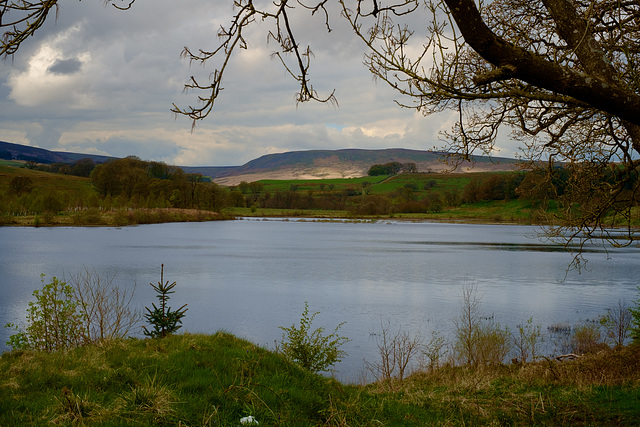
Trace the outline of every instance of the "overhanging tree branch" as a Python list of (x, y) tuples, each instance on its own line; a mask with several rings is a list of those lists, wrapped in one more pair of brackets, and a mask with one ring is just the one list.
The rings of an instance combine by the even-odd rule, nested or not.
[(473, 0), (445, 0), (466, 42), (482, 57), (497, 67), (507, 67), (513, 71), (513, 77), (524, 81), (538, 87), (569, 96), (636, 125), (640, 125), (640, 96), (616, 86), (596, 76), (591, 76), (578, 71), (562, 67), (526, 50), (519, 48), (494, 34), (484, 22)]

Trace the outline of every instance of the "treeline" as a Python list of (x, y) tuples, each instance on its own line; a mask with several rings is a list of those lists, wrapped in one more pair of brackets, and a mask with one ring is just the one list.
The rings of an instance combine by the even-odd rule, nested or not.
[(134, 208), (184, 208), (218, 211), (227, 205), (227, 190), (205, 178), (201, 174), (185, 173), (181, 168), (160, 162), (149, 162), (141, 160), (134, 156), (124, 158), (97, 165), (90, 174), (91, 183), (102, 197), (106, 207), (117, 207), (126, 206)]
[(376, 164), (370, 167), (368, 171), (368, 176), (395, 175), (399, 173), (417, 173), (417, 167), (415, 163), (388, 162), (384, 164)]
[[(54, 213), (69, 210), (129, 208), (133, 209), (176, 208), (218, 212), (228, 207), (304, 210), (325, 210), (346, 211), (355, 216), (435, 213), (469, 204), (494, 201), (524, 200), (525, 206), (546, 208), (553, 202), (557, 208), (575, 203), (584, 207), (599, 199), (597, 189), (606, 189), (608, 183), (619, 182), (618, 169), (612, 167), (596, 177), (585, 178), (578, 167), (559, 167), (552, 170), (467, 174), (422, 174), (414, 173), (393, 175), (379, 180), (360, 180), (340, 182), (298, 181), (271, 186), (260, 182), (244, 183), (231, 187), (223, 187), (198, 174), (185, 173), (181, 168), (158, 162), (148, 162), (133, 156), (96, 165), (89, 159), (83, 159), (64, 167), (57, 164), (30, 166), (31, 169), (40, 169), (90, 178), (61, 178), (15, 174), (8, 184), (3, 186), (0, 177), (0, 213), (7, 215), (24, 215), (47, 212)], [(618, 194), (634, 206), (640, 204), (638, 193), (638, 174), (631, 174)], [(400, 163), (393, 165), (393, 171), (403, 167)]]
[(20, 155), (16, 160), (26, 160), (24, 167), (28, 169), (54, 173), (84, 177), (89, 177), (91, 173), (96, 166), (96, 163), (90, 158), (83, 158), (71, 163), (67, 163), (57, 162), (45, 164), (43, 163), (37, 163), (42, 161), (41, 159)]
[[(267, 191), (261, 182), (243, 183), (231, 189), (230, 202), (232, 206), (302, 210), (306, 209), (345, 210), (355, 215), (388, 215), (398, 213), (431, 213), (482, 202), (522, 200), (526, 206), (547, 208), (551, 202), (556, 206), (578, 204), (585, 206), (597, 199), (598, 195), (594, 189), (615, 182), (616, 168), (597, 177), (584, 178), (579, 168), (569, 166), (546, 170), (503, 172), (450, 176), (446, 178), (432, 174), (415, 174), (397, 175), (377, 184), (366, 182), (346, 188), (335, 188), (331, 185), (319, 185), (301, 190), (297, 184), (292, 184), (288, 190)], [(629, 177), (618, 197), (627, 200), (636, 197), (632, 205), (640, 205), (640, 198), (637, 191), (639, 180), (636, 174)], [(396, 179), (408, 181), (401, 186), (388, 190), (379, 188)], [(456, 180), (465, 182), (457, 186), (447, 184)]]
[(332, 185), (320, 185), (314, 190), (301, 190), (294, 183), (288, 190), (267, 191), (261, 182), (248, 183), (244, 182), (232, 188), (229, 199), (233, 207), (247, 207), (304, 210), (308, 209), (337, 210), (346, 210), (355, 215), (386, 215), (398, 213), (420, 213), (439, 212), (445, 209), (458, 207), (465, 203), (476, 203), (482, 201), (517, 199), (522, 196), (516, 190), (526, 176), (525, 172), (491, 174), (472, 178), (467, 185), (459, 188), (441, 188), (437, 181), (429, 178), (428, 174), (415, 175), (415, 179), (396, 189), (372, 195), (373, 184), (366, 182), (347, 188), (334, 189)]
[(7, 184), (0, 188), (0, 213), (7, 215), (56, 214), (62, 211), (80, 211), (91, 208), (105, 209), (120, 208), (166, 208), (197, 209), (218, 212), (229, 204), (229, 190), (216, 184), (199, 174), (187, 174), (180, 168), (159, 162), (148, 162), (132, 156), (95, 165), (92, 161), (79, 161), (64, 168), (59, 169), (55, 164), (31, 166), (27, 169), (61, 173), (72, 175), (87, 176), (90, 181), (82, 178), (61, 179), (32, 173), (14, 174)]

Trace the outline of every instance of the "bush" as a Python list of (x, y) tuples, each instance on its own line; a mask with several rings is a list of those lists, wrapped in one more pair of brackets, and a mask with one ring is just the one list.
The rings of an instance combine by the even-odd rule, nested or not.
[(400, 328), (395, 332), (391, 331), (390, 323), (381, 326), (381, 332), (378, 336), (377, 344), (380, 356), (380, 361), (371, 363), (366, 362), (366, 366), (375, 377), (377, 381), (382, 381), (390, 385), (394, 379), (402, 381), (410, 371), (411, 363), (414, 357), (420, 353), (422, 346), (422, 337), (418, 334), (413, 334)]
[[(29, 307), (27, 311), (27, 326), (25, 331), (20, 331), (16, 334), (11, 336), (7, 344), (16, 349), (26, 349), (52, 351), (74, 347), (84, 344), (86, 339), (84, 332), (85, 318), (73, 293), (73, 287), (53, 277), (51, 283), (44, 285), (44, 273), (41, 277), (43, 289), (33, 291), (36, 302), (29, 302)], [(8, 324), (7, 327), (17, 328), (12, 324)]]
[(607, 347), (603, 340), (599, 325), (594, 323), (584, 323), (586, 324), (579, 325), (574, 328), (571, 337), (571, 349), (573, 353), (582, 354), (592, 353)]
[(315, 312), (309, 316), (308, 303), (306, 302), (302, 315), (299, 328), (294, 323), (290, 328), (283, 327), (279, 327), (284, 331), (282, 339), (278, 349), (288, 358), (301, 366), (314, 372), (326, 371), (337, 362), (341, 361), (346, 354), (340, 347), (345, 343), (349, 341), (348, 338), (338, 335), (338, 331), (344, 323), (340, 323), (330, 335), (323, 336), (324, 328), (321, 327), (311, 331), (311, 326), (314, 319), (319, 312)]
[(517, 353), (518, 361), (525, 363), (530, 360), (535, 360), (538, 356), (538, 351), (543, 339), (540, 325), (533, 325), (533, 319), (529, 318), (525, 324), (518, 325), (518, 334), (514, 338), (514, 343)]
[(600, 318), (600, 325), (604, 328), (606, 336), (607, 342), (614, 346), (623, 346), (627, 340), (630, 330), (633, 317), (632, 312), (623, 300), (619, 300), (615, 307), (607, 309), (607, 313)]
[(78, 305), (78, 309), (83, 315), (85, 334), (88, 341), (94, 342), (127, 337), (132, 330), (137, 326), (142, 317), (139, 310), (130, 306), (135, 292), (135, 287), (129, 291), (121, 289), (113, 284), (113, 276), (101, 276), (89, 270), (71, 276), (70, 280), (73, 290), (73, 296)]
[(433, 331), (429, 342), (424, 346), (423, 355), (428, 361), (428, 367), (429, 371), (433, 371), (436, 368), (440, 366), (441, 362), (447, 351), (446, 345), (447, 345), (446, 341), (443, 335), (437, 331)]
[(477, 287), (473, 285), (467, 285), (462, 288), (462, 309), (459, 318), (455, 320), (456, 332), (456, 339), (453, 346), (454, 358), (460, 363), (470, 365), (493, 364), (502, 363), (511, 348), (511, 334), (507, 328), (503, 329), (498, 325), (493, 323), (491, 318), (481, 316), (479, 311), (481, 300), (477, 293)]
[(132, 308), (131, 303), (135, 290), (128, 292), (120, 289), (112, 284), (112, 278), (104, 278), (88, 270), (83, 274), (72, 276), (69, 284), (53, 277), (49, 284), (44, 284), (44, 273), (41, 277), (43, 288), (32, 293), (36, 300), (29, 303), (26, 329), (22, 331), (12, 324), (5, 325), (18, 331), (11, 336), (7, 344), (14, 349), (25, 349), (53, 351), (116, 338), (125, 338), (138, 323), (141, 317), (138, 311)]

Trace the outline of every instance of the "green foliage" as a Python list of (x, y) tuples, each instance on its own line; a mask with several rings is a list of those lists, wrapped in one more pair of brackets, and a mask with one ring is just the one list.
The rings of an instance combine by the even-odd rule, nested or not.
[(286, 357), (295, 362), (304, 368), (316, 372), (327, 371), (332, 366), (341, 360), (347, 354), (339, 348), (345, 343), (349, 341), (348, 338), (338, 335), (338, 331), (345, 322), (339, 324), (331, 334), (324, 336), (324, 328), (320, 327), (312, 331), (311, 329), (313, 320), (319, 312), (315, 312), (309, 316), (308, 303), (305, 301), (305, 307), (302, 314), (299, 327), (294, 324), (290, 328), (280, 327), (284, 332), (279, 348)]
[[(49, 284), (44, 284), (44, 273), (41, 277), (43, 288), (32, 293), (36, 300), (29, 303), (27, 318), (27, 326), (25, 330), (11, 336), (7, 344), (16, 349), (26, 349), (52, 351), (74, 347), (82, 345), (86, 339), (84, 332), (85, 318), (75, 298), (72, 286), (60, 281), (54, 276)], [(10, 323), (8, 327), (16, 327)]]
[(182, 319), (187, 311), (186, 304), (176, 310), (172, 310), (167, 304), (170, 295), (176, 292), (172, 290), (177, 284), (175, 281), (169, 285), (169, 281), (164, 282), (163, 273), (164, 266), (162, 263), (161, 268), (161, 279), (156, 285), (150, 283), (153, 289), (157, 292), (157, 296), (160, 302), (160, 307), (157, 307), (154, 302), (152, 305), (153, 309), (146, 307), (147, 312), (144, 316), (153, 327), (152, 331), (143, 326), (143, 331), (146, 336), (153, 338), (163, 338), (181, 328)]
[[(403, 168), (403, 164), (396, 162), (390, 162), (385, 164), (376, 164), (370, 167), (368, 171), (368, 176), (390, 175), (394, 175), (400, 172)], [(414, 170), (415, 168), (415, 164), (413, 164)]]
[(42, 289), (33, 291), (34, 301), (30, 302), (27, 312), (27, 326), (25, 330), (21, 330), (12, 323), (5, 326), (16, 330), (16, 334), (11, 335), (7, 344), (14, 349), (25, 349), (51, 351), (126, 337), (140, 319), (139, 312), (130, 306), (134, 291), (124, 291), (113, 285), (112, 278), (105, 278), (93, 272), (87, 270), (83, 273), (72, 275), (68, 283), (53, 277), (49, 284), (44, 284), (45, 274), (41, 275)]
[(518, 330), (518, 334), (514, 338), (514, 342), (519, 362), (525, 363), (531, 360), (536, 360), (539, 356), (539, 348), (544, 339), (543, 338), (540, 325), (533, 325), (533, 318), (529, 318), (525, 324), (521, 324), (517, 326)]

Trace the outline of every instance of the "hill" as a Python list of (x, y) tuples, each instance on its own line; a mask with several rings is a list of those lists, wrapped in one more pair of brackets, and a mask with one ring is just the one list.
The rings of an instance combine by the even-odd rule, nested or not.
[(36, 147), (28, 146), (0, 141), (0, 159), (13, 160), (34, 161), (38, 163), (48, 164), (60, 162), (61, 163), (72, 163), (83, 158), (90, 158), (97, 163), (102, 163), (110, 159), (115, 159), (113, 157), (98, 155), (64, 152), (56, 151), (52, 151)]
[[(212, 178), (215, 182), (225, 185), (236, 185), (242, 181), (251, 182), (267, 179), (287, 180), (296, 179), (300, 180), (319, 179), (352, 178), (366, 176), (371, 165), (391, 162), (408, 163), (415, 163), (419, 172), (438, 172), (451, 171), (453, 166), (446, 164), (444, 153), (428, 151), (393, 148), (378, 150), (354, 149), (297, 151), (266, 155), (237, 167), (182, 167), (185, 171), (203, 174)], [(465, 162), (454, 171), (462, 173), (471, 171), (476, 172), (513, 170), (517, 168), (515, 159), (475, 156), (472, 162)]]
[[(180, 166), (187, 173), (198, 173), (211, 177), (216, 183), (224, 185), (236, 185), (243, 181), (250, 182), (267, 179), (289, 180), (294, 179), (323, 179), (350, 178), (366, 176), (371, 165), (393, 162), (406, 163), (415, 163), (419, 172), (436, 172), (451, 171), (452, 167), (445, 162), (445, 153), (440, 152), (392, 148), (379, 150), (353, 149), (296, 151), (265, 155), (240, 166)], [(85, 154), (62, 152), (0, 141), (0, 158), (22, 160), (48, 164), (57, 162), (71, 163), (83, 158), (90, 158), (97, 163), (104, 162), (114, 157)], [(478, 172), (511, 170), (516, 169), (516, 159), (476, 156), (472, 162), (466, 162), (458, 167), (454, 172)]]

